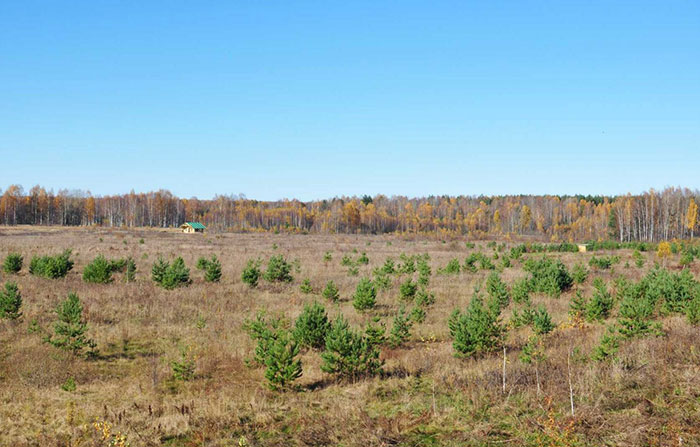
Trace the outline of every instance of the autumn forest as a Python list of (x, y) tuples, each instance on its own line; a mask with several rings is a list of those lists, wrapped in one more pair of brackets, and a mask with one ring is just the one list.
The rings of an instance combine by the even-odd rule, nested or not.
[(173, 227), (188, 221), (200, 221), (217, 231), (248, 232), (262, 231), (377, 234), (388, 233), (418, 233), (445, 238), (463, 236), (477, 238), (521, 236), (550, 241), (575, 241), (613, 239), (623, 241), (653, 241), (692, 238), (698, 225), (697, 199), (700, 192), (683, 188), (669, 188), (619, 196), (565, 196), (543, 195), (491, 196), (433, 196), (421, 198), (374, 196), (344, 197), (306, 202), (296, 200), (258, 201), (239, 196), (219, 195), (210, 200), (178, 198), (165, 189), (154, 192), (103, 196), (93, 196), (89, 192), (60, 190), (58, 194), (36, 185), (27, 192), (20, 185), (10, 185), (0, 197), (0, 224), (61, 225), (80, 226), (95, 225), (109, 227)]

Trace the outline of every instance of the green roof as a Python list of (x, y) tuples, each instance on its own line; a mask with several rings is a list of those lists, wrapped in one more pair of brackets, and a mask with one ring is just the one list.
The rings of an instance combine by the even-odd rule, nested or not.
[(190, 226), (195, 229), (202, 229), (202, 230), (206, 229), (206, 226), (198, 222), (185, 222), (185, 224)]

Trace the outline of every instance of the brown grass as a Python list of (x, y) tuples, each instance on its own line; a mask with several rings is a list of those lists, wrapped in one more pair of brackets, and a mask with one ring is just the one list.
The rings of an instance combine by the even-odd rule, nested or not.
[[(334, 445), (353, 446), (414, 445), (560, 445), (685, 446), (700, 445), (700, 351), (698, 331), (677, 315), (663, 320), (666, 337), (637, 339), (623, 344), (618, 361), (606, 365), (585, 360), (605, 328), (603, 324), (589, 324), (582, 328), (559, 328), (547, 339), (546, 360), (540, 367), (541, 395), (537, 395), (534, 368), (517, 360), (530, 329), (511, 330), (507, 344), (506, 394), (502, 394), (502, 354), (471, 361), (454, 358), (446, 322), (452, 309), (466, 307), (475, 286), (484, 280), (486, 273), (439, 276), (436, 271), (455, 256), (463, 261), (469, 251), (460, 243), (402, 239), (390, 236), (235, 234), (186, 235), (175, 231), (16, 227), (0, 230), (0, 257), (17, 250), (25, 257), (25, 268), (11, 280), (17, 280), (24, 299), (24, 318), (18, 323), (0, 322), (0, 446), (105, 446), (91, 424), (97, 419), (113, 424), (113, 431), (125, 434), (132, 446)], [(353, 325), (364, 325), (370, 317), (354, 311), (350, 299), (357, 281), (390, 256), (396, 258), (401, 253), (430, 253), (433, 272), (430, 288), (438, 298), (423, 324), (414, 326), (412, 340), (401, 349), (384, 349), (385, 375), (355, 383), (338, 383), (320, 371), (318, 353), (303, 353), (304, 372), (298, 392), (274, 393), (265, 388), (262, 370), (244, 366), (254, 346), (240, 326), (261, 307), (294, 319), (307, 302), (318, 298), (326, 281), (333, 279), (340, 288), (341, 302), (326, 306), (331, 316), (342, 312)], [(43, 343), (40, 335), (27, 330), (34, 318), (43, 328), (51, 328), (54, 306), (71, 291), (78, 293), (100, 354), (96, 360), (79, 359)], [(268, 285), (252, 290), (240, 281), (240, 274), (248, 258), (266, 259), (275, 252), (300, 261), (293, 285)], [(100, 252), (109, 258), (132, 256), (138, 264), (137, 282), (125, 285), (118, 273), (112, 285), (86, 284), (81, 279), (82, 268)], [(150, 282), (150, 267), (159, 254), (167, 258), (183, 255), (195, 281), (188, 287), (166, 292)], [(31, 255), (56, 253), (71, 247), (76, 265), (66, 279), (50, 280), (29, 276), (27, 268)], [(178, 358), (181, 346), (191, 346), (197, 357), (197, 379), (172, 386), (170, 362)], [(619, 251), (623, 261), (611, 272), (592, 272), (582, 290), (590, 294), (592, 276), (639, 278), (654, 260), (650, 253), (645, 268), (636, 269), (629, 251)], [(216, 254), (223, 264), (223, 278), (220, 284), (206, 284), (194, 266), (198, 257)], [(556, 299), (536, 295), (532, 301), (545, 304), (557, 323), (565, 323), (572, 291)], [(371, 265), (361, 267), (360, 277), (349, 277), (339, 258), (355, 249), (367, 252)], [(388, 325), (398, 306), (398, 279), (393, 289), (380, 294), (375, 315), (384, 315)], [(576, 347), (571, 363), (576, 415), (569, 417), (568, 352)], [(508, 284), (525, 275), (517, 262), (501, 274)], [(568, 266), (588, 260), (592, 254), (557, 254)], [(302, 295), (297, 285), (308, 276), (318, 294)], [(71, 376), (78, 386), (73, 393), (60, 388)], [(327, 266), (322, 260), (324, 251), (332, 251), (333, 261)], [(477, 249), (490, 253), (482, 241)]]

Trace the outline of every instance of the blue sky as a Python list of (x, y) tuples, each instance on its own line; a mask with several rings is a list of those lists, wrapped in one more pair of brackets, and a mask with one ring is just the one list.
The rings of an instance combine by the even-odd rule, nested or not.
[(37, 183), (51, 188), (81, 188), (100, 195), (165, 188), (180, 196), (208, 198), (216, 194), (242, 193), (257, 199), (299, 198), (303, 200), (360, 194), (423, 196), (433, 194), (585, 193), (617, 194), (674, 185), (700, 188), (700, 1), (534, 1), (371, 1), (364, 2), (294, 1), (126, 2), (2, 2), (0, 15), (0, 188), (18, 182), (27, 189)]

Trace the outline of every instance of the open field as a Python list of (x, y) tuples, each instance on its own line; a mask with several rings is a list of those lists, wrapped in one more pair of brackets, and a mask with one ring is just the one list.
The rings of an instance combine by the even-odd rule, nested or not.
[[(2, 281), (16, 281), (23, 297), (23, 317), (16, 322), (0, 321), (0, 446), (108, 446), (93, 426), (96, 420), (125, 435), (131, 446), (268, 446), (315, 445), (370, 446), (399, 445), (421, 446), (540, 445), (700, 446), (700, 330), (679, 313), (658, 316), (665, 335), (623, 339), (615, 359), (599, 362), (589, 359), (609, 323), (617, 318), (617, 305), (607, 321), (569, 324), (570, 302), (580, 290), (585, 297), (593, 295), (593, 278), (602, 278), (614, 293), (614, 280), (621, 275), (637, 282), (652, 268), (657, 256), (652, 252), (642, 252), (643, 266), (638, 267), (632, 250), (588, 253), (547, 253), (548, 257), (559, 259), (571, 270), (578, 262), (590, 269), (588, 278), (555, 298), (532, 292), (532, 305), (544, 305), (558, 327), (544, 338), (544, 357), (538, 369), (518, 359), (533, 330), (529, 327), (509, 328), (506, 338), (505, 393), (502, 349), (476, 358), (455, 358), (447, 322), (454, 308), (466, 309), (476, 286), (483, 286), (490, 269), (449, 275), (438, 273), (453, 257), (463, 262), (473, 252), (484, 252), (501, 269), (503, 256), (515, 243), (509, 242), (501, 252), (479, 240), (469, 249), (464, 242), (401, 238), (390, 236), (247, 234), (186, 235), (174, 230), (132, 230), (19, 226), (0, 228), (0, 258), (14, 251), (23, 254), (25, 264), (18, 275), (2, 274)], [(293, 323), (307, 302), (322, 301), (331, 319), (342, 312), (353, 327), (362, 328), (374, 317), (380, 317), (389, 330), (399, 307), (399, 286), (409, 275), (391, 275), (392, 288), (379, 291), (375, 308), (362, 314), (353, 307), (352, 296), (361, 277), (369, 277), (390, 256), (398, 262), (400, 254), (429, 254), (432, 273), (428, 287), (436, 302), (426, 308), (425, 322), (413, 324), (410, 339), (399, 348), (381, 347), (382, 374), (354, 381), (339, 380), (321, 371), (318, 351), (302, 351), (303, 374), (292, 391), (278, 392), (266, 388), (263, 368), (245, 366), (256, 346), (243, 329), (244, 320), (264, 308), (270, 314), (283, 314)], [(77, 293), (98, 352), (93, 358), (79, 357), (43, 342), (41, 332), (52, 329), (56, 305), (71, 292)], [(241, 273), (249, 259), (266, 259), (280, 253), (294, 265), (291, 284), (266, 283), (252, 288), (242, 282)], [(111, 284), (89, 284), (82, 281), (83, 268), (100, 253), (110, 259), (131, 256), (137, 263), (136, 281), (126, 284), (119, 272)], [(150, 280), (151, 267), (160, 254), (168, 260), (182, 255), (194, 281), (188, 286), (166, 291)], [(75, 265), (64, 279), (44, 279), (27, 273), (31, 256), (59, 253), (70, 248)], [(174, 381), (171, 364), (185, 348), (197, 360), (194, 381)], [(223, 267), (221, 283), (207, 283), (195, 265), (198, 257), (217, 255)], [(527, 275), (519, 258), (499, 273), (509, 286)], [(365, 251), (370, 264), (357, 266), (358, 275), (350, 275), (340, 261), (345, 254), (355, 259)], [(592, 256), (616, 255), (621, 258), (610, 269), (597, 270), (587, 266)], [(330, 279), (338, 285), (341, 300), (332, 304), (319, 293)], [(680, 253), (665, 259), (667, 268), (677, 273)], [(313, 294), (300, 292), (302, 279), (310, 278)], [(509, 303), (500, 318), (507, 323), (516, 304)], [(700, 261), (688, 267), (697, 279)], [(323, 262), (325, 252), (331, 252), (332, 260)], [(571, 393), (575, 412), (571, 417)], [(72, 378), (76, 387), (65, 386)], [(524, 254), (537, 259), (541, 254)]]

